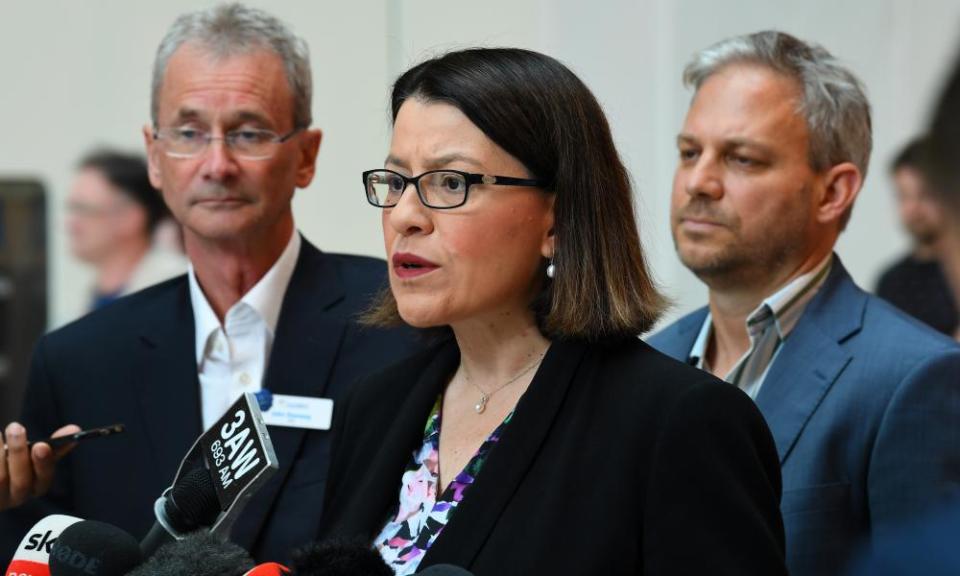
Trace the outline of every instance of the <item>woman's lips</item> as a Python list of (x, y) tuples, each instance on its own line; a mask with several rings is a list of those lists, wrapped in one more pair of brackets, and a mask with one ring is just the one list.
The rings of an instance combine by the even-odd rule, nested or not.
[(408, 279), (418, 277), (429, 273), (439, 268), (438, 265), (426, 259), (410, 253), (395, 253), (391, 260), (393, 270), (397, 277), (404, 279)]

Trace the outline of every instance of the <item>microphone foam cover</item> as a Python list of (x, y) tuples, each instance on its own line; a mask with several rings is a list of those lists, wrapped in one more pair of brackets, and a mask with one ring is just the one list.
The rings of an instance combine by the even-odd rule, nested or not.
[(379, 553), (368, 544), (359, 541), (327, 540), (320, 543), (312, 543), (294, 552), (291, 567), (297, 576), (394, 576), (394, 572), (384, 561)]
[(237, 545), (214, 536), (203, 530), (189, 534), (180, 540), (166, 544), (158, 549), (147, 561), (128, 574), (128, 576), (241, 576), (254, 566), (254, 561), (244, 549)]
[(49, 564), (51, 576), (121, 576), (141, 562), (142, 558), (139, 544), (133, 536), (118, 527), (98, 521), (86, 520), (69, 526), (62, 532), (51, 550)]

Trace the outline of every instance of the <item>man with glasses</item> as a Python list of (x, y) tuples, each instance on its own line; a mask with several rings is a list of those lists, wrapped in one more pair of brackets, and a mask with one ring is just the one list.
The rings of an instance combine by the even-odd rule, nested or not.
[[(273, 396), (339, 398), (350, 382), (403, 356), (412, 344), (408, 334), (357, 327), (355, 319), (385, 282), (383, 262), (374, 259), (320, 253), (296, 232), (291, 206), (294, 191), (312, 182), (322, 132), (310, 127), (311, 78), (306, 45), (271, 15), (233, 4), (179, 17), (160, 44), (154, 67), (151, 125), (144, 127), (151, 180), (180, 224), (191, 266), (188, 274), (137, 294), (42, 339), (35, 354), (22, 424), (7, 426), (8, 456), (0, 464), (0, 510), (4, 556), (40, 515), (59, 511), (115, 524), (142, 538), (153, 522), (153, 502), (170, 483), (183, 456), (200, 433), (215, 422), (241, 393), (265, 390)], [(270, 426), (281, 470), (251, 500), (232, 531), (232, 539), (259, 558), (284, 559), (294, 547), (313, 539), (321, 508), (328, 455), (329, 430)], [(27, 437), (38, 439), (71, 422), (85, 428), (125, 422), (126, 434), (81, 446), (61, 461), (45, 443), (26, 446)]]

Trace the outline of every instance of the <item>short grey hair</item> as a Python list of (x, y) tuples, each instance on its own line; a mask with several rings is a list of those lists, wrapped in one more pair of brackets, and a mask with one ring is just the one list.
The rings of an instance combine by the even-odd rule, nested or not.
[(184, 43), (195, 42), (217, 57), (227, 57), (262, 50), (271, 50), (281, 58), (293, 96), (294, 127), (308, 127), (311, 123), (312, 81), (308, 47), (305, 41), (295, 35), (278, 19), (261, 10), (250, 8), (238, 3), (231, 3), (181, 15), (171, 26), (158, 47), (153, 68), (151, 103), (151, 115), (154, 125), (158, 123), (159, 97), (168, 61)]
[(684, 84), (698, 90), (707, 79), (730, 64), (753, 64), (763, 66), (785, 75), (798, 83), (802, 93), (798, 111), (805, 119), (810, 137), (809, 161), (814, 170), (821, 171), (843, 162), (853, 162), (866, 177), (872, 146), (871, 108), (862, 83), (851, 71), (844, 67), (822, 46), (806, 43), (788, 34), (777, 31), (763, 31), (724, 40), (699, 52), (686, 66), (683, 76)]

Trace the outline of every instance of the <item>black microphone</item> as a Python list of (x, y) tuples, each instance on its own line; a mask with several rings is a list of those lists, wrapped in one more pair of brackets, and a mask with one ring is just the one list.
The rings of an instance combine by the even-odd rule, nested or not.
[(416, 572), (414, 576), (473, 576), (473, 573), (465, 569), (455, 565), (447, 564), (438, 564), (426, 568), (422, 571)]
[(199, 530), (180, 539), (162, 546), (140, 566), (130, 572), (126, 576), (242, 576), (256, 564), (245, 550), (239, 546), (223, 539), (204, 530)]
[(66, 528), (57, 539), (51, 549), (49, 561), (50, 576), (121, 576), (141, 562), (142, 558), (137, 540), (124, 530), (106, 523), (85, 519)]
[(310, 544), (294, 552), (290, 566), (294, 576), (393, 576), (394, 572), (384, 561), (379, 553), (369, 545), (358, 541), (328, 540), (323, 542)]
[(190, 532), (203, 528), (225, 539), (231, 527), (248, 500), (279, 467), (276, 455), (255, 396), (250, 392), (241, 396), (218, 421), (199, 437), (182, 461), (173, 483), (154, 504), (156, 522), (140, 545), (145, 557), (153, 554), (160, 546), (181, 538)]
[(140, 545), (143, 555), (149, 557), (163, 545), (177, 541), (177, 536), (187, 534), (202, 527), (212, 526), (221, 511), (213, 481), (208, 470), (201, 467), (190, 471), (174, 485), (168, 496), (161, 501), (155, 508), (157, 520)]

